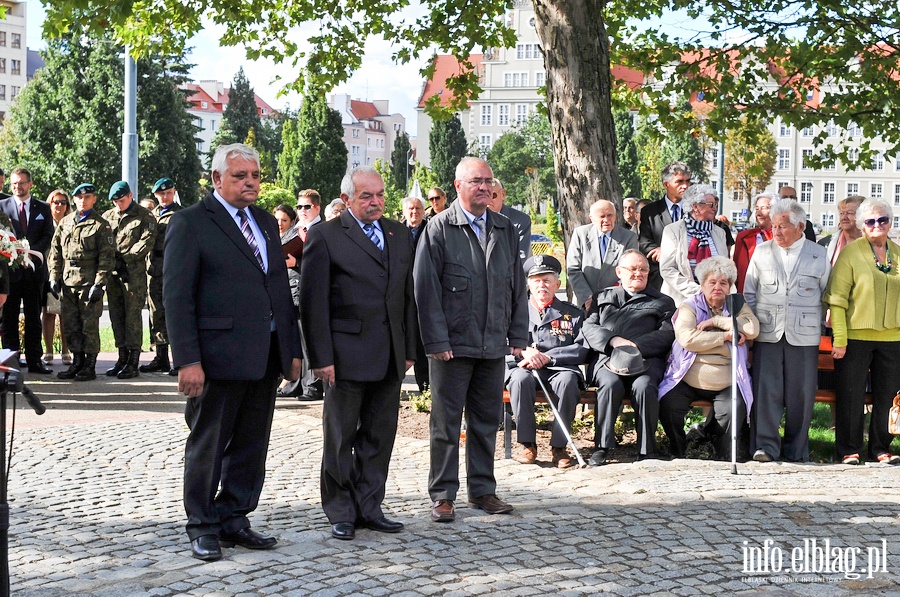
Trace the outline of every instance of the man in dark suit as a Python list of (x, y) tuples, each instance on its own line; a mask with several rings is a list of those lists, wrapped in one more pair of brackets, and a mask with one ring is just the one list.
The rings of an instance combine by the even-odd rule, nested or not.
[[(413, 240), (414, 252), (426, 224), (424, 218), (424, 202), (417, 197), (406, 197), (402, 202), (404, 220)], [(419, 391), (424, 392), (429, 386), (428, 367), (427, 356), (422, 343), (421, 336), (416, 334), (416, 358), (414, 366), (414, 374)]]
[(336, 539), (354, 539), (356, 523), (378, 532), (395, 533), (403, 530), (403, 524), (386, 518), (381, 507), (398, 420), (400, 388), (406, 372), (416, 358), (415, 337), (417, 332), (412, 281), (412, 237), (403, 224), (382, 217), (384, 206), (384, 184), (376, 169), (366, 166), (353, 168), (342, 180), (341, 197), (348, 207), (339, 217), (309, 230), (301, 267), (301, 327), (304, 334), (310, 369), (326, 386), (323, 419), (324, 446), (321, 473), (321, 500)]
[(682, 162), (671, 162), (664, 167), (661, 174), (665, 194), (663, 198), (643, 207), (640, 213), (639, 249), (648, 259), (650, 266), (648, 285), (658, 290), (662, 287), (663, 280), (659, 270), (660, 254), (663, 230), (666, 226), (684, 217), (680, 204), (685, 191), (690, 184), (691, 176), (690, 168)]
[(252, 549), (269, 549), (277, 540), (252, 530), (247, 515), (257, 507), (265, 475), (265, 464), (279, 374), (294, 380), (300, 373), (301, 344), (275, 217), (252, 205), (258, 197), (260, 182), (259, 156), (255, 150), (241, 143), (218, 147), (211, 164), (214, 192), (198, 203), (171, 216), (165, 242), (163, 295), (174, 366), (178, 368), (178, 390), (188, 397), (185, 416), (190, 431), (185, 450), (184, 500), (193, 556), (204, 561), (221, 559), (221, 547), (240, 545)]
[(492, 201), (490, 207), (494, 212), (502, 214), (510, 220), (515, 228), (519, 239), (519, 256), (521, 264), (532, 255), (531, 238), (531, 226), (532, 224), (530, 216), (524, 212), (513, 208), (505, 203), (507, 193), (502, 183), (499, 179), (495, 178), (492, 187)]
[(0, 209), (10, 218), (15, 236), (19, 239), (27, 239), (31, 249), (42, 254), (44, 259), (33, 258), (35, 268), (21, 267), (11, 270), (9, 297), (2, 309), (2, 347), (16, 351), (20, 350), (19, 333), (19, 320), (20, 304), (24, 315), (24, 350), (29, 373), (49, 374), (53, 372), (42, 363), (41, 327), (41, 306), (44, 290), (44, 285), (48, 278), (48, 271), (44, 262), (53, 237), (54, 225), (48, 204), (32, 197), (30, 192), (33, 184), (31, 174), (26, 168), (14, 168), (11, 174), (11, 188), (13, 196), (0, 200)]

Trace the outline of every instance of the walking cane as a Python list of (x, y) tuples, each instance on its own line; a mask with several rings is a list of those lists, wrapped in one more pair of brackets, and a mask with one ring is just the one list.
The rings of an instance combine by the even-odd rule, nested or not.
[(735, 308), (735, 295), (729, 294), (726, 298), (728, 308), (732, 321), (732, 339), (731, 362), (731, 400), (732, 404), (731, 441), (731, 473), (737, 476), (737, 432), (738, 428), (741, 423), (737, 419), (737, 353), (739, 332), (738, 328), (737, 315)]
[(545, 395), (553, 413), (556, 423), (560, 428), (567, 441), (567, 444), (572, 448), (581, 469), (587, 466), (576, 446), (570, 434), (563, 421), (557, 408), (554, 404), (552, 399), (552, 395), (542, 379), (538, 374), (537, 370), (532, 369), (531, 372), (538, 382)]

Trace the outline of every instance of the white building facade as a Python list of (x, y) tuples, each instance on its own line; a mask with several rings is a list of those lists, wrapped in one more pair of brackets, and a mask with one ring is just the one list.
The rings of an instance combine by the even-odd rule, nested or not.
[(7, 0), (0, 0), (0, 4), (6, 8), (6, 18), (0, 21), (0, 122), (4, 119), (9, 110), (10, 104), (20, 92), (26, 83), (27, 75), (26, 19), (27, 19), (26, 3)]
[(349, 94), (333, 94), (329, 99), (328, 106), (340, 113), (344, 132), (343, 140), (347, 148), (348, 161), (347, 166), (348, 171), (352, 168), (360, 166), (374, 166), (376, 161), (381, 159), (384, 164), (390, 164), (391, 156), (396, 138), (406, 132), (405, 117), (398, 113), (393, 114), (389, 113), (389, 102), (385, 100), (366, 101), (352, 99)]

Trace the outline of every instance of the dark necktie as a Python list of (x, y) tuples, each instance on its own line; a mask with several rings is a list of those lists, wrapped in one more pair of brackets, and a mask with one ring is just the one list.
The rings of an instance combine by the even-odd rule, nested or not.
[(678, 205), (674, 203), (671, 209), (672, 221), (675, 222), (679, 221), (680, 217), (680, 209)]
[(606, 234), (602, 234), (601, 237), (600, 251), (601, 253), (601, 261), (604, 260), (607, 252), (608, 244), (608, 238)]
[(260, 250), (250, 225), (244, 209), (239, 209), (238, 214), (240, 218), (240, 229), (253, 252), (261, 268), (265, 270), (265, 269)]
[(27, 217), (25, 209), (25, 203), (21, 201), (20, 205), (19, 216), (19, 221), (22, 232), (22, 236), (25, 237), (27, 230)]
[(371, 223), (363, 225), (363, 229), (365, 233), (368, 237), (375, 245), (380, 251), (382, 248), (381, 241), (376, 233), (374, 224)]

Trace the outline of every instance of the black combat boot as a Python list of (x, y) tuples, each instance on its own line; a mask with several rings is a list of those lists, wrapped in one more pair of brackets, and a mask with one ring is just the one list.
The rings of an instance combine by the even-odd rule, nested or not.
[(113, 366), (105, 372), (105, 375), (112, 377), (117, 376), (123, 369), (127, 363), (129, 351), (125, 348), (119, 348), (118, 351), (119, 355), (117, 360)]
[(95, 370), (97, 358), (97, 354), (86, 354), (83, 365), (79, 371), (75, 375), (75, 381), (88, 381), (97, 379)]
[(138, 368), (140, 357), (140, 348), (136, 349), (129, 349), (126, 363), (124, 367), (117, 376), (118, 379), (129, 379), (137, 377), (140, 375)]
[(158, 343), (156, 346), (156, 356), (146, 365), (139, 366), (139, 371), (144, 373), (159, 372), (168, 372), (170, 365), (168, 354), (168, 345)]
[(79, 370), (83, 367), (85, 359), (85, 352), (73, 352), (73, 360), (71, 365), (64, 371), (58, 372), (57, 375), (58, 379), (74, 379)]

